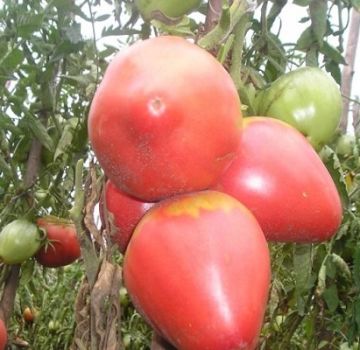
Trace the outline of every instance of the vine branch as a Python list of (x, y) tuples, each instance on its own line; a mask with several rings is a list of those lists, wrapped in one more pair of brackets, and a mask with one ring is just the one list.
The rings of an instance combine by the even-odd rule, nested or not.
[(354, 68), (357, 48), (357, 44), (359, 39), (360, 23), (360, 14), (354, 7), (352, 10), (350, 24), (349, 35), (347, 44), (346, 49), (345, 59), (346, 63), (343, 70), (342, 75), (341, 92), (344, 97), (343, 99), (342, 114), (340, 124), (340, 128), (343, 133), (346, 133), (347, 128), (348, 124), (348, 119), (350, 102), (347, 97), (351, 97), (351, 89), (354, 72)]

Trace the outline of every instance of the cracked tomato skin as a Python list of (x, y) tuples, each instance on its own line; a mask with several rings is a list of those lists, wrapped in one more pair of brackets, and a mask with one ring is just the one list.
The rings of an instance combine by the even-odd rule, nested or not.
[(35, 256), (38, 263), (46, 267), (59, 267), (69, 265), (78, 259), (81, 255), (79, 242), (77, 236), (75, 226), (72, 222), (55, 217), (49, 216), (37, 219), (37, 226), (46, 232), (47, 240), (47, 244), (43, 245)]
[(288, 123), (294, 127), (306, 136), (315, 149), (320, 149), (325, 144), (329, 142), (334, 135), (340, 121), (342, 106), (342, 100), (340, 90), (338, 86), (330, 76), (320, 69), (316, 67), (303, 67), (285, 74), (272, 83), (269, 88), (259, 95), (258, 107), (259, 106), (258, 114), (262, 116), (268, 116), (279, 119)]
[(138, 42), (118, 54), (109, 65), (91, 104), (88, 122), (89, 139), (100, 164), (108, 177), (117, 187), (126, 193), (147, 202), (152, 202), (177, 194), (205, 189), (215, 184), (217, 179), (230, 164), (235, 155), (239, 143), (238, 134), (242, 122), (241, 105), (235, 86), (229, 75), (218, 61), (206, 51), (182, 38), (171, 36), (162, 36)]
[(125, 285), (137, 309), (158, 333), (178, 349), (187, 350), (216, 350), (255, 349), (258, 339), (267, 302), (270, 273), (270, 263), (267, 243), (260, 227), (251, 213), (239, 202), (226, 194), (214, 191), (205, 191), (172, 197), (157, 204), (146, 213), (136, 228), (125, 255), (124, 264), (124, 277)]
[(175, 18), (180, 17), (188, 13), (195, 8), (199, 7), (201, 0), (135, 0), (136, 5), (143, 17), (147, 20), (157, 18), (157, 14), (159, 13), (166, 17)]
[(8, 338), (7, 334), (7, 330), (3, 320), (1, 318), (0, 321), (0, 350), (4, 350), (6, 346), (7, 342), (7, 338)]
[(257, 219), (261, 226), (267, 239), (272, 241), (304, 243), (325, 241), (335, 234), (342, 220), (342, 206), (337, 189), (328, 171), (317, 154), (304, 136), (291, 126), (283, 122), (272, 118), (262, 117), (250, 117), (244, 119), (244, 127), (240, 137), (240, 146), (237, 156), (232, 164), (220, 179), (216, 189), (232, 195), (250, 209)]
[[(112, 232), (111, 237), (113, 242), (117, 244), (121, 253), (125, 252), (131, 237), (136, 226), (142, 217), (155, 203), (144, 202), (133, 197), (129, 196), (120, 190), (108, 179), (105, 186), (105, 198), (106, 208), (108, 212), (108, 219), (110, 222), (110, 229)], [(105, 218), (101, 209), (101, 218), (104, 223)]]

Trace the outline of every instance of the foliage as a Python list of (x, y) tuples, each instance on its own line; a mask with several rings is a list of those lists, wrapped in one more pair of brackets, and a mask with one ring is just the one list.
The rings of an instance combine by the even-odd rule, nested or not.
[[(92, 96), (110, 58), (116, 51), (142, 38), (162, 32), (190, 37), (217, 56), (229, 71), (237, 86), (248, 115), (254, 113), (256, 92), (293, 67), (304, 65), (321, 66), (340, 83), (342, 66), (344, 62), (344, 38), (351, 6), (360, 6), (356, 0), (294, 0), (295, 7), (307, 9), (308, 16), (295, 19), (307, 25), (305, 30), (290, 43), (281, 42), (278, 34), (283, 29), (277, 17), (288, 4), (287, 0), (257, 1), (257, 6), (244, 6), (244, 1), (233, 1), (230, 7), (224, 0), (219, 26), (204, 30), (204, 16), (209, 12), (205, 3), (193, 14), (175, 22), (167, 23), (154, 20), (150, 23), (142, 21), (131, 0), (82, 0), (26, 0), (20, 1), (4, 0), (0, 12), (0, 227), (20, 216), (30, 219), (48, 214), (67, 218), (74, 201), (75, 167), (78, 160), (83, 159), (86, 165), (84, 176), (88, 173), (88, 164), (93, 157), (87, 139), (86, 120)], [(322, 156), (342, 195), (344, 208), (344, 221), (336, 237), (327, 243), (310, 245), (272, 244), (273, 279), (268, 309), (260, 343), (260, 349), (355, 349), (360, 347), (360, 178), (359, 137), (351, 153), (344, 155), (336, 154), (335, 141), (322, 151)], [(74, 300), (84, 273), (82, 262), (60, 270), (42, 269), (31, 260), (21, 266), (22, 272), (9, 334), (14, 345), (18, 336), (36, 349), (67, 349), (71, 343), (74, 331)], [(122, 340), (131, 349), (149, 349), (151, 332), (135, 311), (126, 296), (122, 312)], [(39, 315), (32, 324), (25, 324), (21, 316), (25, 305), (39, 309)], [(2, 287), (10, 269), (1, 264), (1, 281)], [(41, 144), (43, 153), (36, 153), (36, 142)], [(36, 164), (36, 174), (29, 169)]]

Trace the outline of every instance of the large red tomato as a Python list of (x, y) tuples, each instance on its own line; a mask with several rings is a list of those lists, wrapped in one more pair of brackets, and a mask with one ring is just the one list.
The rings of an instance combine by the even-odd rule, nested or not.
[(6, 345), (8, 336), (7, 337), (7, 332), (6, 327), (3, 320), (1, 318), (0, 320), (0, 350), (4, 350)]
[[(117, 243), (121, 252), (124, 253), (129, 242), (136, 225), (137, 225), (141, 218), (149, 208), (153, 206), (154, 203), (149, 203), (141, 201), (133, 197), (129, 196), (120, 190), (108, 179), (105, 186), (105, 202), (112, 233), (111, 237), (113, 242)], [(104, 220), (104, 215), (102, 212), (102, 220)]]
[(89, 137), (94, 151), (103, 169), (113, 183), (124, 192), (148, 202), (155, 201), (176, 194), (203, 189), (215, 184), (217, 179), (234, 158), (238, 145), (238, 132), (241, 125), (241, 104), (235, 87), (231, 78), (219, 62), (206, 51), (182, 38), (171, 36), (163, 36), (139, 42), (120, 52), (110, 64), (92, 102), (88, 122)]
[(55, 217), (50, 216), (46, 217), (40, 218), (37, 221), (37, 225), (46, 232), (47, 238), (47, 242), (38, 252), (35, 256), (37, 262), (46, 267), (56, 267), (65, 266), (72, 263), (80, 257), (80, 245), (77, 236), (74, 224), (68, 221)]
[(240, 147), (236, 158), (220, 180), (217, 189), (225, 192), (235, 197), (251, 210), (259, 222), (268, 240), (288, 242), (315, 242), (327, 240), (337, 231), (342, 219), (342, 208), (338, 192), (334, 183), (326, 168), (317, 154), (303, 135), (292, 127), (283, 122), (272, 118), (252, 117), (244, 119), (244, 128), (240, 138)]
[(230, 196), (216, 191), (205, 191), (174, 197), (157, 204), (146, 213), (138, 225), (128, 246), (124, 262), (124, 281), (135, 306), (156, 331), (178, 349), (185, 350), (206, 350), (255, 349), (266, 305), (270, 275), (270, 267), (267, 243), (260, 227), (251, 213), (239, 202)]

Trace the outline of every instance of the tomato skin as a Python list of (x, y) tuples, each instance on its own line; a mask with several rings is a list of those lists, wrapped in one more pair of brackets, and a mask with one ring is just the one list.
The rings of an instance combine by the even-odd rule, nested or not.
[(31, 307), (26, 307), (23, 312), (23, 317), (26, 322), (31, 323), (33, 322), (35, 318), (34, 312), (35, 311), (30, 308)]
[(0, 350), (4, 350), (6, 346), (8, 337), (7, 332), (7, 330), (3, 320), (1, 318), (0, 321)]
[(272, 83), (269, 88), (260, 95), (258, 115), (273, 117), (284, 121), (293, 126), (307, 137), (312, 145), (318, 150), (325, 144), (329, 142), (335, 133), (340, 120), (342, 107), (342, 100), (340, 90), (338, 86), (333, 79), (320, 69), (315, 67), (303, 67), (285, 74)]
[(199, 6), (202, 0), (135, 0), (135, 4), (144, 18), (144, 19), (149, 20), (156, 18), (156, 14), (159, 12), (164, 16), (173, 18), (180, 17), (191, 11)]
[(100, 164), (111, 181), (120, 189), (126, 193), (147, 202), (153, 202), (172, 195), (204, 189), (214, 185), (218, 177), (232, 161), (238, 146), (238, 131), (241, 126), (241, 104), (233, 81), (218, 61), (204, 50), (182, 38), (171, 36), (161, 36), (136, 43), (118, 54), (109, 65), (91, 104), (88, 122), (89, 139)]
[[(126, 249), (135, 228), (138, 223), (147, 210), (151, 208), (154, 204), (141, 201), (133, 197), (129, 196), (120, 190), (109, 180), (105, 183), (105, 197), (106, 209), (110, 215), (109, 220), (112, 221), (110, 225), (110, 229), (114, 229), (115, 232), (112, 232), (111, 237), (112, 241), (118, 245), (120, 252), (124, 253)], [(102, 220), (104, 223), (104, 216), (102, 213)]]
[(6, 264), (20, 264), (34, 255), (39, 249), (41, 245), (41, 235), (35, 224), (32, 223), (24, 219), (17, 219), (4, 226), (0, 234), (0, 259)]
[(342, 208), (340, 198), (334, 182), (320, 158), (305, 138), (297, 130), (283, 122), (270, 118), (250, 117), (245, 119), (238, 155), (232, 164), (220, 179), (216, 189), (232, 195), (251, 210), (260, 224), (268, 240), (286, 242), (320, 242), (328, 239), (335, 234), (342, 220)]
[(69, 265), (79, 258), (81, 254), (80, 249), (80, 245), (77, 236), (75, 225), (68, 221), (56, 217), (48, 216), (37, 219), (37, 225), (46, 232), (48, 244), (43, 245), (38, 252), (35, 257), (38, 263), (45, 267), (59, 267)]
[(136, 228), (125, 255), (124, 266), (124, 277), (125, 285), (137, 309), (152, 326), (157, 333), (165, 338), (175, 347), (182, 350), (255, 349), (266, 305), (270, 275), (270, 267), (268, 247), (261, 229), (253, 216), (240, 202), (225, 194), (213, 191), (204, 191), (170, 198), (157, 204), (146, 213)]

